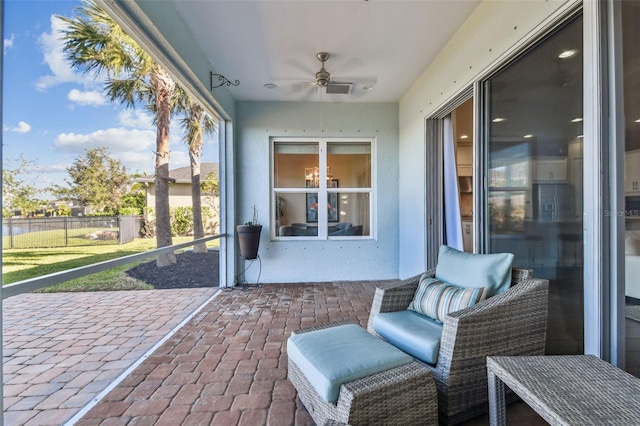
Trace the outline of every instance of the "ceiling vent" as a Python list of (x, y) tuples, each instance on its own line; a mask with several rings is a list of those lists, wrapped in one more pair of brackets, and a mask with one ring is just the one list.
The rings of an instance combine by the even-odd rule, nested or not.
[(350, 94), (354, 85), (351, 83), (333, 83), (333, 82), (328, 84), (326, 88), (326, 93), (329, 94)]

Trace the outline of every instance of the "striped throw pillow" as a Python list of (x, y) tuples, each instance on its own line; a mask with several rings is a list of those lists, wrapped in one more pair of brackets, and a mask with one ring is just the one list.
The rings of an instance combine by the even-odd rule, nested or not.
[(457, 287), (441, 281), (437, 279), (423, 276), (420, 281), (418, 288), (410, 305), (409, 309), (434, 319), (440, 322), (444, 322), (445, 316), (449, 313), (457, 311), (474, 305), (487, 297), (488, 287), (472, 288)]

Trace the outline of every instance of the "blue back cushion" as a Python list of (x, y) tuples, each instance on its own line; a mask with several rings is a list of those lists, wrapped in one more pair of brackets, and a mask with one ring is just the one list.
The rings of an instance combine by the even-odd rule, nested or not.
[(460, 287), (488, 287), (488, 297), (501, 293), (509, 289), (511, 282), (512, 263), (514, 255), (510, 253), (486, 254), (475, 254), (459, 251), (443, 244), (439, 249), (438, 262), (434, 276), (439, 280)]

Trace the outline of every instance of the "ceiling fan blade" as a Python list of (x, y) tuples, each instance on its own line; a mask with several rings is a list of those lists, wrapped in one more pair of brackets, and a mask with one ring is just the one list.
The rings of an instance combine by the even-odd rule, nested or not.
[(290, 60), (285, 61), (285, 65), (292, 70), (302, 73), (303, 76), (314, 75), (318, 71), (310, 64), (304, 64), (298, 60), (292, 59), (288, 59)]
[(356, 57), (341, 60), (339, 56), (335, 58), (333, 57), (330, 59), (337, 59), (330, 64), (333, 70), (341, 75), (345, 75), (357, 70), (363, 66), (363, 61)]
[(289, 101), (293, 100), (296, 101), (307, 101), (312, 98), (316, 92), (317, 86), (316, 86), (307, 82), (295, 83), (279, 83), (272, 91), (280, 100)]
[(316, 85), (315, 82), (297, 82), (291, 84), (291, 88), (293, 93), (299, 93), (311, 91)]

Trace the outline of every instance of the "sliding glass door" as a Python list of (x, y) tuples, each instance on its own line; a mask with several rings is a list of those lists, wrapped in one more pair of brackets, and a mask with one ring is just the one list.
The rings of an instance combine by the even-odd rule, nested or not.
[(622, 55), (623, 99), (625, 121), (624, 125), (625, 143), (625, 248), (624, 260), (625, 280), (625, 311), (624, 315), (625, 345), (625, 365), (628, 372), (640, 377), (640, 29), (638, 25), (640, 18), (640, 1), (625, 1), (620, 3), (620, 12), (622, 27)]
[(583, 96), (582, 17), (578, 16), (563, 25), (503, 68), (486, 81), (483, 87), (486, 111), (484, 124), (486, 145), (486, 196), (484, 200), (484, 252), (510, 252), (515, 254), (514, 266), (533, 269), (535, 276), (550, 279), (549, 323), (547, 342), (547, 354), (565, 354), (584, 353), (583, 238), (582, 234), (583, 188), (583, 158), (582, 114)]

